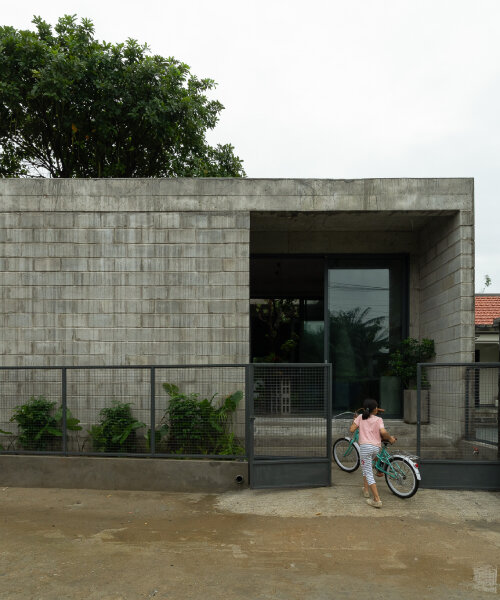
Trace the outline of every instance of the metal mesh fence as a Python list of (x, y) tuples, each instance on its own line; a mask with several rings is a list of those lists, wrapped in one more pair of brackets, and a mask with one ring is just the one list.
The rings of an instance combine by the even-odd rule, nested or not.
[(254, 423), (253, 450), (256, 457), (288, 456), (299, 457), (324, 457), (327, 453), (327, 426), (329, 411), (330, 393), (328, 381), (328, 371), (325, 365), (318, 366), (276, 365), (253, 365), (253, 377), (251, 382), (253, 393)]
[(193, 455), (232, 455), (236, 456), (245, 454), (245, 366), (213, 366), (208, 368), (200, 367), (183, 368), (173, 367), (156, 369), (156, 404), (155, 415), (156, 429), (161, 432), (164, 425), (168, 424), (169, 428), (168, 435), (157, 435), (157, 452)]
[(421, 419), (417, 440), (417, 453), (423, 458), (439, 460), (444, 459), (474, 461), (498, 461), (498, 403), (500, 383), (500, 364), (469, 363), (471, 364), (441, 364), (423, 365), (419, 367), (420, 393), (420, 411)]
[(0, 452), (54, 453), (85, 455), (91, 454), (177, 456), (245, 456), (245, 366), (206, 365), (183, 367), (126, 367), (0, 368)]
[(150, 409), (150, 369), (83, 369), (67, 370), (67, 402), (68, 416), (79, 419), (81, 430), (74, 431), (68, 426), (68, 451), (82, 453), (88, 452), (111, 453), (145, 453), (149, 451), (146, 442), (147, 432), (151, 426)]
[[(10, 369), (0, 371), (0, 450), (9, 451), (19, 449), (31, 451), (45, 451), (49, 452), (62, 450), (62, 436), (50, 433), (48, 425), (60, 425), (55, 418), (47, 423), (46, 415), (57, 415), (62, 403), (62, 372), (56, 369), (32, 370)], [(18, 427), (18, 422), (22, 423), (22, 427)]]

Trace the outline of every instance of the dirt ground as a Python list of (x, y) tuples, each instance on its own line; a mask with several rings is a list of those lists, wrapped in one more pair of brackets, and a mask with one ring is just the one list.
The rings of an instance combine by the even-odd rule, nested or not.
[(1, 599), (170, 600), (230, 599), (317, 600), (341, 598), (404, 600), (445, 598), (479, 600), (498, 597), (498, 572), (500, 564), (500, 493), (419, 490), (414, 498), (402, 501), (392, 495), (384, 484), (379, 487), (384, 506), (379, 510), (366, 506), (355, 474), (348, 479), (337, 476), (333, 487), (303, 490), (269, 491), (244, 490), (218, 495), (174, 493), (47, 489), (0, 488), (1, 523), (0, 590)]

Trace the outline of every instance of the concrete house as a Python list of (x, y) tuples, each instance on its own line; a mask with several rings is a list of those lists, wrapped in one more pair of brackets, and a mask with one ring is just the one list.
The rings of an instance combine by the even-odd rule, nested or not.
[[(388, 348), (408, 336), (434, 338), (438, 362), (474, 360), (474, 188), (472, 179), (271, 180), (265, 179), (72, 180), (8, 180), (0, 180), (0, 359), (2, 366), (97, 365), (246, 363), (255, 359), (333, 363), (333, 410), (356, 406), (368, 394), (380, 399), (388, 414), (398, 419), (402, 412), (400, 392), (386, 381)], [(269, 330), (269, 317), (279, 315), (273, 332)]]
[(475, 358), (476, 362), (499, 362), (499, 332), (498, 319), (500, 319), (500, 294), (476, 294), (475, 299)]

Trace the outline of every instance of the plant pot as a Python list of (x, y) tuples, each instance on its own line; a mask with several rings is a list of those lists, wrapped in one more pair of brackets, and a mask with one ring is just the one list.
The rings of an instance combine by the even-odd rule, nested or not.
[[(404, 421), (407, 423), (413, 424), (417, 423), (417, 389), (410, 389), (408, 390), (404, 390)], [(429, 390), (421, 390), (421, 423), (429, 423), (429, 397), (430, 395)]]
[(380, 377), (379, 391), (380, 405), (384, 410), (386, 415), (394, 415), (396, 416), (401, 414), (401, 399), (400, 395), (401, 385), (399, 377), (386, 375)]

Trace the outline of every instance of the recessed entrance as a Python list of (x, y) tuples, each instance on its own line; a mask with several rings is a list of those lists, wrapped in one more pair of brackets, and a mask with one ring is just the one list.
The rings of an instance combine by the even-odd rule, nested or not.
[(269, 255), (251, 257), (251, 359), (256, 362), (331, 362), (333, 370), (332, 399), (334, 413), (358, 408), (365, 397), (375, 397), (386, 410), (386, 416), (401, 417), (401, 392), (398, 380), (387, 375), (388, 350), (402, 340), (407, 331), (407, 258), (400, 255), (312, 256)]

